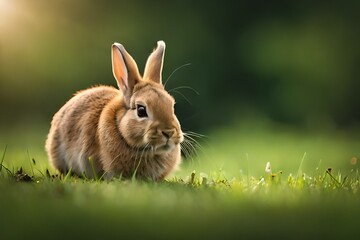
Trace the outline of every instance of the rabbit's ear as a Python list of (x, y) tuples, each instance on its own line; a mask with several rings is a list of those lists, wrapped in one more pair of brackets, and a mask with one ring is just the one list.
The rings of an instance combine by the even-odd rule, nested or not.
[(162, 82), (162, 74), (163, 62), (165, 50), (165, 46), (166, 46), (164, 41), (158, 41), (157, 44), (157, 48), (152, 52), (147, 61), (144, 72), (144, 77), (142, 77), (146, 80), (151, 80), (161, 84)]
[(117, 82), (119, 87), (124, 94), (126, 102), (128, 103), (130, 99), (133, 89), (134, 85), (140, 80), (140, 76), (138, 70), (137, 65), (133, 58), (130, 56), (122, 45), (118, 43), (114, 43), (112, 46), (112, 68), (113, 74)]

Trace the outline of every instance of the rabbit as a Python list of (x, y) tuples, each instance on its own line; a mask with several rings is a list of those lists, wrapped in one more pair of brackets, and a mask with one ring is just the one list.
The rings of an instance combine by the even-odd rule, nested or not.
[(162, 180), (179, 167), (181, 160), (181, 152), (180, 145), (184, 139), (180, 124), (174, 112), (175, 99), (164, 89), (162, 82), (162, 72), (165, 49), (165, 41), (158, 41), (157, 46), (147, 59), (143, 76), (140, 75), (136, 62), (120, 43), (114, 43), (111, 48), (112, 70), (119, 89), (109, 86), (97, 86), (78, 92), (54, 115), (46, 141), (45, 146), (51, 165), (62, 173), (70, 172), (76, 175), (91, 178), (102, 176), (106, 179), (117, 177), (126, 179), (134, 177), (141, 179), (158, 181)]

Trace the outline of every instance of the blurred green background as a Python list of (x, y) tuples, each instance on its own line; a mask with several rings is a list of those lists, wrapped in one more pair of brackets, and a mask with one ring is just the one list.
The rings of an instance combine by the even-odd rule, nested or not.
[[(192, 63), (173, 74), (167, 85), (168, 90), (182, 86), (188, 86), (198, 91), (200, 96), (188, 89), (178, 89), (182, 93), (172, 92), (177, 101), (176, 111), (184, 129), (206, 133), (218, 133), (236, 147), (243, 146), (240, 154), (242, 159), (259, 144), (279, 153), (287, 140), (286, 130), (261, 133), (263, 125), (272, 130), (270, 122), (282, 127), (290, 126), (302, 134), (303, 129), (330, 132), (341, 129), (353, 131), (360, 123), (359, 76), (360, 50), (359, 46), (360, 34), (360, 1), (195, 1), (149, 1), (141, 0), (127, 1), (65, 0), (59, 1), (37, 0), (0, 0), (0, 107), (2, 136), (0, 140), (2, 144), (19, 141), (27, 136), (27, 141), (41, 149), (53, 114), (77, 91), (98, 84), (116, 85), (111, 70), (110, 47), (113, 42), (121, 42), (135, 59), (141, 70), (157, 40), (163, 39), (167, 45), (163, 75), (166, 80), (175, 69), (184, 64)], [(341, 153), (348, 153), (344, 158), (349, 159), (360, 154), (353, 151), (358, 142), (347, 136), (338, 138), (342, 144)], [(293, 145), (297, 152), (293, 154), (298, 163), (308, 148), (295, 144), (302, 141), (300, 137)], [(310, 147), (325, 150), (341, 147), (336, 142), (326, 145), (309, 143)], [(266, 145), (274, 140), (273, 134), (284, 133), (279, 144), (274, 146)], [(233, 128), (240, 123), (250, 122), (250, 127)], [(285, 162), (283, 157), (274, 154), (274, 159), (281, 159)], [(272, 157), (269, 152), (263, 151), (268, 158)], [(9, 136), (4, 133), (11, 130), (13, 134)], [(354, 144), (350, 152), (348, 142)], [(249, 142), (247, 136), (252, 136), (253, 140)], [(315, 156), (316, 163), (322, 158)], [(40, 137), (32, 137), (34, 132)], [(339, 135), (329, 135), (328, 139)], [(259, 147), (257, 153), (264, 149)]]
[(110, 47), (114, 41), (122, 43), (138, 62), (139, 68), (143, 69), (147, 57), (158, 40), (163, 39), (167, 44), (163, 78), (167, 78), (175, 68), (187, 63), (192, 63), (175, 73), (168, 82), (168, 89), (180, 86), (191, 86), (199, 92), (200, 97), (188, 90), (181, 91), (193, 104), (188, 104), (183, 97), (174, 93), (178, 103), (177, 112), (185, 129), (204, 129), (229, 122), (234, 116), (262, 114), (276, 121), (306, 125), (331, 124), (337, 126), (347, 126), (358, 123), (360, 119), (360, 103), (358, 99), (360, 51), (359, 45), (360, 35), (360, 1), (340, 1), (335, 2), (317, 1), (163, 1), (110, 1), (66, 0), (58, 1), (36, 0), (1, 0), (0, 11), (1, 75), (0, 96), (1, 124), (16, 123), (31, 119), (49, 120), (54, 112), (76, 91), (97, 84), (116, 85), (111, 72)]

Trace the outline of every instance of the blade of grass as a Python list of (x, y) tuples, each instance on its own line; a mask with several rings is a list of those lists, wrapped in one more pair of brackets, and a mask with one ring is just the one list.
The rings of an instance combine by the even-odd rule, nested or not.
[(27, 148), (27, 153), (29, 161), (30, 167), (31, 167), (32, 175), (33, 177), (34, 175), (34, 171), (32, 163), (32, 160), (30, 156), (29, 150)]
[(296, 180), (298, 180), (302, 172), (302, 166), (307, 153), (305, 151), (304, 153), (299, 166), (296, 178)]
[(93, 159), (92, 157), (88, 157), (90, 158), (88, 159), (90, 163), (92, 170), (95, 181), (98, 181), (99, 179), (99, 178), (96, 172)]
[(246, 153), (246, 168), (247, 182), (247, 187), (250, 188), (250, 183), (249, 168), (249, 155), (250, 154)]
[(12, 173), (11, 170), (2, 164), (1, 163), (1, 167), (5, 169), (12, 178), (14, 176), (14, 172), (13, 174), (14, 170)]
[(327, 175), (329, 175), (331, 179), (337, 186), (338, 187), (342, 186), (341, 185), (341, 183), (334, 177), (329, 169), (327, 170), (326, 171)]
[(142, 159), (140, 158), (139, 162), (136, 167), (133, 173), (132, 178), (131, 177), (132, 182), (136, 181), (136, 175), (139, 167), (141, 163)]
[(35, 169), (45, 178), (46, 178), (45, 174), (41, 171), (39, 169)]
[(5, 166), (3, 164), (5, 157), (7, 149), (7, 145), (6, 144), (4, 151), (0, 165), (0, 173), (3, 167), (7, 172), (9, 176), (13, 177), (14, 175), (14, 169), (13, 172), (8, 168)]
[(63, 182), (68, 181), (66, 180), (70, 177), (68, 176), (71, 176), (72, 168), (70, 168), (65, 176), (63, 180)]
[(1, 161), (0, 166), (0, 173), (2, 169), (2, 168), (6, 153), (7, 149), (7, 145), (5, 145), (5, 147)]
[(100, 181), (104, 179), (106, 173), (104, 172), (100, 177), (99, 179)]

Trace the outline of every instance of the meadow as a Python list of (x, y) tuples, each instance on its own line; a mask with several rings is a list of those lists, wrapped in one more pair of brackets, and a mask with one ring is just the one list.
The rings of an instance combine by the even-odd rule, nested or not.
[(357, 233), (358, 218), (360, 211), (358, 160), (360, 139), (356, 131), (322, 130), (307, 131), (264, 122), (250, 121), (246, 123), (235, 123), (223, 129), (219, 128), (198, 140), (201, 146), (197, 148), (197, 154), (185, 159), (180, 170), (163, 182), (149, 182), (115, 179), (109, 182), (69, 176), (60, 176), (49, 166), (43, 146), (47, 131), (44, 125), (28, 127), (19, 127), (2, 131), (0, 158), (2, 164), (0, 170), (0, 239), (22, 239), (49, 238), (53, 239), (76, 238), (169, 239), (204, 239), (237, 238), (253, 239), (264, 238), (291, 238), (334, 239), (355, 237)]
[[(0, 0), (0, 239), (162, 239), (357, 239), (360, 211), (359, 176), (360, 142), (360, 101), (356, 100), (360, 86), (359, 75), (360, 1), (325, 3), (321, 1), (238, 1), (219, 2), (199, 1), (117, 1), (65, 0), (59, 1), (37, 0)], [(100, 84), (116, 86), (111, 70), (111, 45), (115, 42), (122, 43), (137, 62), (142, 73), (148, 56), (158, 40), (164, 40), (167, 47), (162, 75), (167, 89), (176, 99), (176, 114), (185, 130), (196, 131), (204, 129), (200, 138), (185, 150), (181, 169), (162, 182), (147, 182), (130, 179), (96, 180), (59, 175), (49, 164), (43, 147), (52, 116), (76, 91)]]

